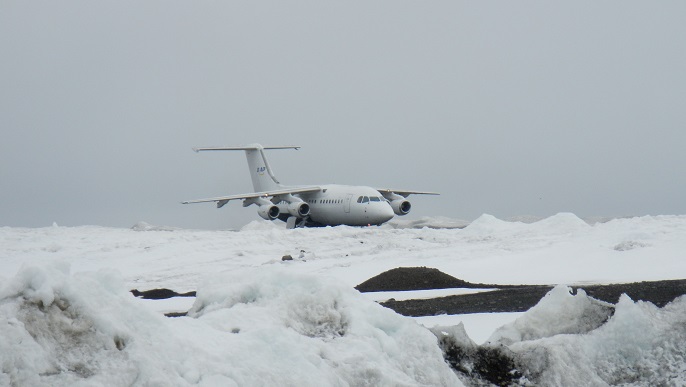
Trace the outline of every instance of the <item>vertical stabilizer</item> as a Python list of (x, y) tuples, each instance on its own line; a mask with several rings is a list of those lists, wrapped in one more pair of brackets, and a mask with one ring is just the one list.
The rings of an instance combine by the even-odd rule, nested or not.
[(253, 149), (246, 149), (245, 151), (250, 171), (252, 181), (255, 192), (262, 192), (276, 189), (282, 187), (274, 175), (272, 170), (264, 154), (264, 148), (257, 143)]
[(197, 152), (201, 151), (220, 150), (245, 150), (251, 178), (255, 192), (262, 192), (275, 190), (283, 187), (276, 178), (270, 166), (264, 153), (264, 149), (297, 149), (300, 147), (294, 146), (284, 146), (264, 147), (259, 144), (253, 144), (243, 147), (222, 147), (200, 148), (193, 148)]

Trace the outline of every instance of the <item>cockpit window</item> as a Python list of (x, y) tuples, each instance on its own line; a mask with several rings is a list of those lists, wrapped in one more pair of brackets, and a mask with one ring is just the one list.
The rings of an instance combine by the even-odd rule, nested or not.
[(370, 197), (370, 200), (374, 202), (378, 202), (382, 200), (378, 197)]
[(365, 196), (362, 199), (362, 203), (366, 203), (369, 202), (369, 197)]
[(362, 196), (358, 197), (357, 202), (357, 203), (361, 203), (363, 199), (363, 198)]

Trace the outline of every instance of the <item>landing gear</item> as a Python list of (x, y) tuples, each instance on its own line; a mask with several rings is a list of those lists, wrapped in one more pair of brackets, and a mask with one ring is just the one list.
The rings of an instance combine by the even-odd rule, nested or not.
[(298, 218), (294, 216), (290, 216), (286, 221), (286, 227), (288, 229), (301, 228), (307, 227), (309, 217), (299, 218)]
[(299, 218), (292, 216), (285, 220), (287, 229), (302, 228), (309, 227), (323, 227), (323, 225), (319, 223), (310, 220), (310, 216), (306, 216), (302, 218)]
[(310, 216), (305, 216), (304, 218), (300, 219), (296, 226), (298, 228), (303, 228), (308, 227), (309, 222), (310, 224), (309, 217)]

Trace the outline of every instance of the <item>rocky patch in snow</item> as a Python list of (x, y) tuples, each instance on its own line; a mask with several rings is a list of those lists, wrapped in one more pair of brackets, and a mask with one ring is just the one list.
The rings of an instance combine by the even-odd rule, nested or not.
[[(405, 316), (430, 316), (440, 314), (453, 314), (519, 312), (526, 311), (535, 305), (552, 289), (554, 285), (515, 285), (475, 284), (452, 277), (435, 269), (423, 267), (413, 268), (406, 267), (393, 269), (380, 274), (355, 287), (362, 292), (401, 290), (416, 290), (436, 288), (495, 288), (499, 290), (472, 294), (457, 295), (430, 299), (405, 300), (401, 301), (390, 300), (381, 304)], [(636, 300), (648, 301), (657, 306), (663, 306), (680, 296), (686, 294), (686, 280), (666, 280), (664, 281), (648, 281), (624, 284), (592, 285), (572, 286), (572, 290), (583, 289), (592, 297), (610, 303), (617, 303), (623, 293)]]

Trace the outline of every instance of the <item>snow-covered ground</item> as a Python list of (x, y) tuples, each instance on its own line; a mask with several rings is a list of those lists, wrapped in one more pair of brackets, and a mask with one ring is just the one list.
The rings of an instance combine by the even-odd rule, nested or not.
[[(454, 326), (462, 322), (471, 341), (504, 345), (532, 369), (538, 367), (534, 376), (557, 385), (585, 381), (592, 385), (623, 383), (679, 385), (684, 382), (686, 337), (686, 304), (678, 301), (663, 309), (623, 298), (613, 316), (598, 329), (592, 308), (585, 307), (585, 295), (570, 296), (565, 287), (558, 287), (538, 309), (524, 313), (406, 318), (378, 305), (372, 300), (433, 297), (433, 290), (411, 294), (360, 294), (352, 287), (384, 271), (401, 266), (427, 266), (472, 283), (527, 284), (574, 284), (613, 283), (686, 278), (686, 216), (663, 216), (617, 219), (591, 225), (571, 214), (560, 214), (532, 223), (506, 222), (485, 214), (470, 224), (448, 219), (400, 221), (376, 228), (345, 227), (285, 230), (283, 224), (256, 220), (239, 230), (211, 231), (178, 229), (138, 223), (131, 229), (95, 227), (0, 228), (0, 385), (262, 385), (461, 385), (459, 380), (444, 361), (433, 334), (423, 326)], [(198, 297), (155, 301), (136, 299), (127, 290), (167, 288), (180, 292), (198, 290)], [(563, 330), (560, 321), (582, 321), (585, 331)], [(189, 317), (165, 318), (161, 312), (189, 310)], [(558, 366), (578, 357), (584, 358), (566, 371)], [(293, 256), (293, 261), (282, 261), (283, 255)], [(571, 299), (583, 306), (570, 308)], [(453, 336), (457, 330), (444, 328)]]

